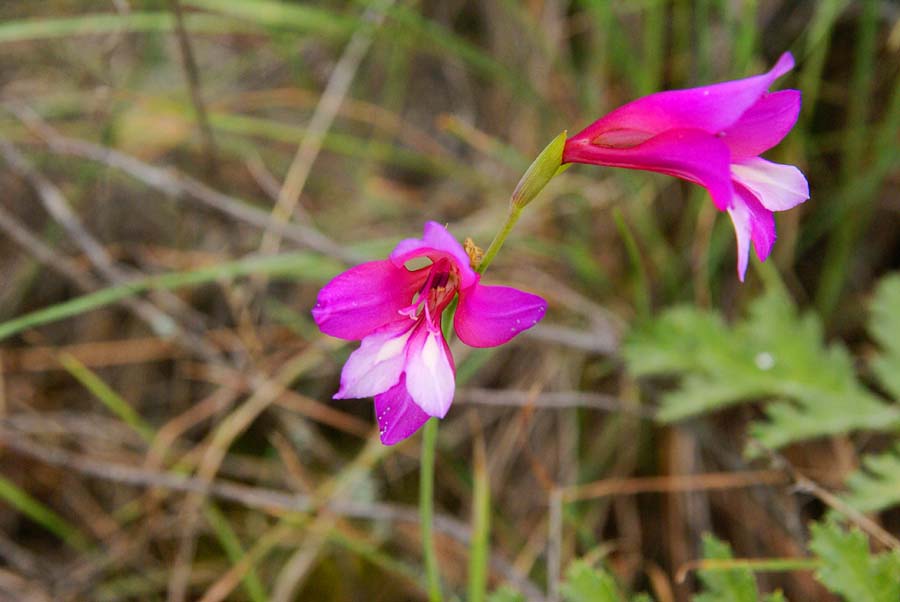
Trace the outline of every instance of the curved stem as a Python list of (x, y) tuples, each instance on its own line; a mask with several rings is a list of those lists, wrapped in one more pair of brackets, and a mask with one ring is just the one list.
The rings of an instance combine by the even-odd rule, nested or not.
[(521, 215), (522, 208), (511, 204), (505, 221), (501, 228), (495, 236), (485, 253), (482, 260), (476, 269), (477, 273), (483, 273), (493, 260)]
[(434, 473), (438, 422), (437, 418), (431, 418), (424, 424), (420, 465), (420, 475), (419, 506), (424, 559), (425, 563), (429, 602), (439, 602), (443, 600), (433, 532), (433, 510)]

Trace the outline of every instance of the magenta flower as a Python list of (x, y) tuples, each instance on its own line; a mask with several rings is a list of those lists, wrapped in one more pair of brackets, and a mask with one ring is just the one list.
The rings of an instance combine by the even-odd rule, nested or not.
[[(482, 285), (465, 251), (444, 227), (434, 222), (425, 224), (423, 239), (407, 239), (400, 242), (387, 260), (363, 263), (337, 276), (321, 290), (312, 315), (323, 333), (343, 339), (362, 341), (360, 347), (350, 355), (342, 371), (340, 388), (334, 399), (373, 397), (382, 443), (391, 445), (409, 437), (432, 416), (443, 418), (451, 405), (455, 387), (455, 367), (451, 353), (441, 329), (442, 312), (458, 293), (459, 300), (453, 322), (456, 333), (463, 342), (474, 347), (490, 347), (500, 345), (537, 323), (544, 315), (547, 303), (540, 297), (508, 287)], [(406, 268), (408, 262), (427, 258), (431, 264), (415, 269)]]
[(775, 80), (793, 68), (794, 60), (790, 53), (784, 53), (769, 73), (703, 87), (657, 93), (632, 101), (596, 121), (566, 142), (562, 161), (654, 171), (691, 181), (707, 188), (717, 208), (730, 214), (736, 232), (739, 279), (744, 280), (751, 240), (761, 262), (768, 257), (776, 237), (773, 212), (789, 209), (810, 198), (807, 180), (796, 167), (767, 161), (758, 156), (780, 142), (796, 123), (801, 105), (800, 91), (795, 90), (767, 91)]

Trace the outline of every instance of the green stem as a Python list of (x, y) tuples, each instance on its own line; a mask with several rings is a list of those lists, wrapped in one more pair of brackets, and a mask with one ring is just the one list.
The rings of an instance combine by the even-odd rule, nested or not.
[(484, 255), (476, 270), (480, 275), (484, 272), (493, 260), (521, 215), (522, 208), (511, 205), (505, 222), (494, 238)]
[(468, 585), (468, 597), (467, 602), (485, 602), (487, 591), (490, 520), (490, 486), (484, 439), (479, 435), (476, 439), (474, 447), (474, 463), (472, 537), (470, 545)]
[(424, 424), (420, 465), (420, 488), (419, 507), (421, 523), (421, 531), (428, 589), (429, 602), (439, 602), (443, 600), (433, 532), (434, 496), (434, 472), (438, 426), (437, 418), (431, 418)]
[[(437, 419), (431, 418), (424, 424), (420, 466), (420, 491), (419, 504), (423, 550), (428, 588), (429, 602), (439, 602), (443, 600), (433, 532), (434, 496), (434, 470), (438, 424)], [(513, 194), (506, 219), (485, 253), (476, 270), (479, 274), (484, 273), (497, 254), (518, 220), (524, 207), (535, 197), (551, 178), (560, 171), (561, 159), (566, 136), (564, 131), (541, 153), (523, 177)], [(473, 543), (473, 561), (470, 568), (474, 569), (470, 586), (475, 593), (475, 601), (482, 599), (486, 583), (486, 571), (482, 564), (486, 563), (489, 510), (489, 488), (486, 480), (476, 488), (476, 533), (480, 535)], [(454, 306), (444, 317), (442, 330), (448, 333)]]

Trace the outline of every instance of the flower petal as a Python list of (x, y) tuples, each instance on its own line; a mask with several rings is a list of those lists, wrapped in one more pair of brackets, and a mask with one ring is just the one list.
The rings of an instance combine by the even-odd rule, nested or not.
[(406, 362), (406, 377), (407, 389), (414, 402), (428, 415), (443, 418), (448, 410), (453, 398), (455, 387), (455, 374), (449, 349), (440, 331), (432, 332), (424, 327), (419, 329), (409, 344)]
[(781, 211), (789, 209), (809, 199), (809, 189), (807, 180), (797, 167), (793, 166), (771, 162), (759, 157), (753, 157), (731, 165), (731, 169), (733, 180), (752, 192), (761, 205), (771, 211)]
[(621, 137), (621, 131), (643, 132), (652, 136), (671, 129), (699, 129), (715, 134), (732, 126), (765, 93), (775, 80), (793, 68), (794, 62), (791, 53), (784, 53), (769, 72), (752, 77), (695, 88), (660, 92), (637, 99), (613, 111), (576, 134), (574, 138), (592, 140), (603, 137), (604, 133), (618, 131), (617, 137)]
[(400, 380), (406, 360), (407, 343), (415, 330), (415, 322), (406, 318), (404, 322), (393, 324), (365, 337), (359, 348), (350, 355), (342, 370), (340, 390), (334, 395), (335, 399), (359, 398), (373, 396), (384, 392), (392, 387)]
[(541, 297), (512, 288), (500, 286), (486, 286), (478, 284), (460, 292), (459, 304), (454, 319), (454, 328), (460, 339), (468, 345), (475, 347), (493, 347), (507, 342), (520, 332), (533, 326), (544, 316), (548, 304)]
[(749, 245), (752, 240), (759, 261), (765, 261), (770, 253), (776, 239), (776, 233), (774, 217), (772, 212), (761, 205), (751, 192), (740, 185), (736, 185), (734, 203), (728, 211), (734, 225), (737, 240), (738, 270), (739, 279), (743, 282), (749, 258)]
[(763, 96), (741, 116), (739, 120), (722, 133), (722, 139), (730, 147), (733, 162), (747, 157), (754, 157), (777, 145), (795, 125), (801, 108), (801, 93), (796, 90), (784, 90)]
[(749, 258), (749, 250), (751, 234), (750, 217), (748, 208), (742, 203), (735, 203), (727, 210), (732, 221), (735, 230), (737, 247), (737, 271), (740, 282), (744, 281)]
[(678, 129), (665, 132), (631, 148), (612, 148), (600, 147), (583, 140), (571, 139), (567, 141), (563, 158), (564, 162), (578, 162), (652, 171), (678, 177), (702, 185), (708, 189), (716, 206), (723, 211), (730, 206), (733, 194), (730, 169), (730, 153), (728, 147), (715, 136), (696, 129)]
[(401, 376), (400, 380), (395, 386), (380, 394), (375, 396), (374, 401), (376, 417), (379, 427), (381, 442), (386, 445), (393, 445), (407, 438), (416, 432), (430, 417), (426, 414), (414, 403), (407, 390), (405, 377)]
[(454, 262), (460, 275), (460, 286), (467, 287), (476, 281), (477, 275), (471, 267), (468, 255), (456, 239), (449, 233), (445, 227), (433, 221), (425, 223), (423, 239), (406, 239), (401, 241), (391, 254), (390, 259), (396, 267), (402, 267), (408, 260), (419, 257), (427, 257), (435, 263), (442, 258), (447, 258)]
[(388, 260), (364, 263), (354, 267), (337, 276), (320, 291), (316, 305), (312, 311), (313, 318), (323, 332), (332, 336), (349, 340), (361, 339), (387, 324), (406, 318), (398, 314), (399, 310), (409, 305), (415, 294), (424, 282), (425, 273), (411, 272), (402, 266), (398, 267)]
[(751, 239), (757, 256), (761, 262), (766, 260), (769, 255), (777, 237), (774, 216), (772, 212), (761, 205), (752, 194), (744, 194), (740, 187), (736, 187), (737, 193), (742, 196), (750, 209), (751, 221)]

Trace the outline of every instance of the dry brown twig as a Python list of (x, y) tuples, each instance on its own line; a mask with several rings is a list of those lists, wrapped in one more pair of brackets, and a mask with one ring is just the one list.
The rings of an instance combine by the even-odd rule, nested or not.
[(561, 488), (561, 494), (564, 501), (569, 502), (616, 495), (633, 495), (639, 493), (685, 492), (691, 491), (742, 488), (786, 483), (788, 479), (782, 471), (768, 470), (764, 471), (749, 471), (738, 473), (725, 472), (717, 473), (677, 475), (609, 479)]
[(650, 419), (654, 418), (654, 411), (644, 408), (630, 406), (614, 395), (581, 391), (542, 391), (535, 394), (531, 391), (506, 389), (498, 390), (491, 389), (465, 388), (457, 391), (454, 403), (459, 403), (503, 407), (533, 407), (537, 409), (555, 409), (581, 407), (611, 412), (620, 412)]
[(202, 97), (199, 72), (190, 39), (185, 26), (182, 6), (179, 0), (169, 0), (170, 8), (175, 18), (175, 30), (192, 104), (196, 115), (201, 134), (208, 171), (212, 174), (217, 170), (217, 156), (216, 147), (205, 104)]
[[(1, 428), (0, 437), (8, 450), (53, 466), (57, 466), (99, 479), (143, 488), (209, 495), (277, 516), (286, 512), (299, 513), (314, 513), (324, 510), (339, 517), (380, 521), (401, 522), (415, 524), (420, 520), (417, 507), (378, 502), (360, 502), (334, 497), (287, 492), (224, 481), (220, 479), (209, 482), (199, 477), (173, 473), (99, 460), (59, 448), (51, 447), (36, 442), (8, 428)], [(536, 587), (501, 557), (494, 553), (491, 564), (501, 575), (528, 594), (530, 600), (538, 601), (543, 599)], [(466, 546), (470, 540), (469, 526), (448, 515), (436, 515), (434, 529)]]
[[(58, 188), (30, 166), (27, 161), (11, 144), (2, 142), (0, 150), (12, 168), (34, 186), (49, 213), (60, 222), (76, 243), (82, 248), (97, 270), (111, 282), (123, 283), (129, 276), (116, 266), (104, 248), (85, 230), (72, 212)], [(276, 382), (261, 374), (252, 373), (250, 377), (257, 392), (227, 418), (218, 428), (204, 454), (198, 473), (204, 482), (212, 481), (231, 443), (284, 389), (286, 385)], [(190, 497), (184, 510), (185, 524), (182, 540), (171, 575), (169, 593), (169, 600), (183, 600), (190, 577), (195, 535), (199, 512), (207, 492), (201, 491)], [(147, 301), (131, 300), (138, 315), (159, 329), (178, 332), (180, 341), (186, 342), (191, 349), (214, 363), (222, 363), (218, 351), (205, 340), (180, 328), (174, 320)], [(165, 327), (159, 325), (166, 319)]]
[[(32, 186), (49, 214), (61, 225), (76, 245), (81, 248), (95, 269), (110, 283), (123, 284), (134, 276), (116, 264), (101, 244), (84, 228), (60, 190), (52, 182), (31, 166), (27, 159), (9, 142), (0, 140), (0, 151), (9, 166)], [(148, 301), (130, 298), (123, 301), (160, 336), (176, 336), (190, 349), (206, 357), (216, 357), (219, 351), (204, 339), (178, 323), (175, 319)], [(162, 290), (159, 294), (160, 299), (195, 326), (202, 325), (203, 319), (172, 294)], [(63, 274), (69, 275), (68, 269)]]
[[(273, 224), (283, 224), (288, 221), (299, 201), (314, 163), (320, 152), (325, 136), (331, 127), (362, 60), (370, 47), (375, 32), (384, 20), (385, 14), (395, 0), (380, 0), (367, 8), (361, 19), (362, 25), (355, 31), (334, 68), (313, 114), (308, 127), (289, 168), (271, 215)], [(260, 245), (260, 250), (264, 255), (278, 252), (282, 235), (276, 230), (267, 229)]]
[(775, 451), (765, 448), (758, 444), (751, 443), (755, 448), (764, 452), (769, 458), (772, 465), (777, 469), (783, 471), (792, 482), (794, 490), (808, 493), (816, 497), (829, 507), (835, 510), (887, 548), (900, 551), (900, 540), (864, 514), (857, 510), (804, 474), (794, 466), (783, 456)]
[[(127, 275), (114, 264), (105, 250), (83, 226), (74, 214), (59, 189), (39, 172), (35, 170), (23, 155), (8, 141), (0, 140), (0, 152), (11, 169), (29, 183), (34, 189), (46, 210), (65, 230), (76, 244), (83, 250), (96, 269), (110, 279), (119, 282), (127, 279)], [(132, 308), (158, 333), (166, 334), (177, 328), (174, 322), (156, 308), (144, 301), (131, 299)], [(67, 267), (61, 267), (65, 274), (72, 277), (78, 283), (87, 284), (89, 281)], [(36, 250), (40, 248), (24, 237), (20, 239)], [(37, 258), (48, 260), (50, 255), (42, 253)]]
[(80, 269), (74, 261), (58, 253), (47, 245), (39, 238), (31, 233), (29, 229), (4, 208), (0, 205), (0, 228), (17, 244), (28, 252), (35, 260), (60, 274), (71, 281), (83, 291), (93, 290), (97, 285), (96, 280), (89, 274)]
[(58, 133), (31, 109), (15, 104), (7, 104), (6, 108), (43, 140), (50, 151), (58, 154), (77, 157), (101, 163), (127, 174), (148, 186), (172, 198), (198, 201), (204, 206), (260, 229), (279, 232), (282, 237), (297, 244), (350, 264), (358, 263), (366, 259), (352, 252), (308, 225), (293, 223), (274, 223), (269, 214), (244, 201), (216, 190), (198, 180), (170, 168), (166, 169), (151, 165), (125, 153), (86, 141), (66, 137)]

